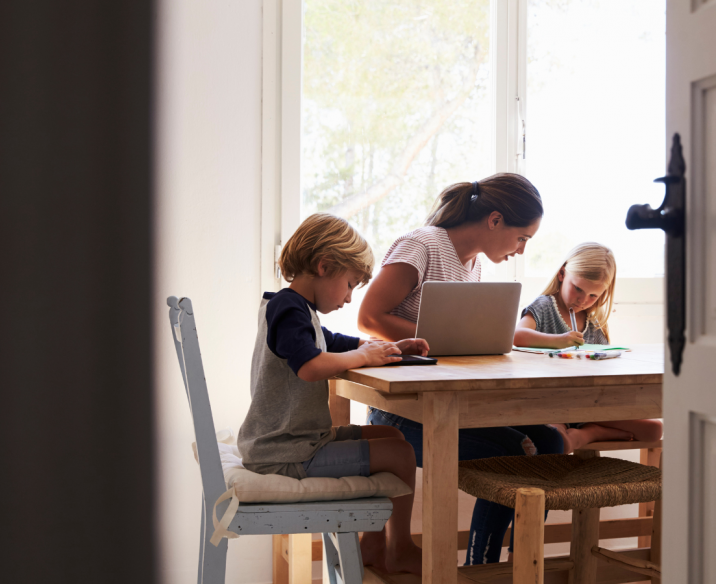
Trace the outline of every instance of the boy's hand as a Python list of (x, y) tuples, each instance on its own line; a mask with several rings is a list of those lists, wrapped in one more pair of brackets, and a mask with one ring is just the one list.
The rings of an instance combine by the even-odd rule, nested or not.
[(362, 353), (365, 360), (364, 366), (380, 366), (388, 363), (400, 361), (400, 358), (392, 355), (397, 355), (401, 353), (401, 349), (396, 344), (382, 341), (370, 341), (362, 344), (357, 350)]
[(575, 331), (570, 331), (570, 332), (559, 335), (558, 336), (561, 346), (558, 348), (565, 348), (573, 346), (580, 346), (584, 344), (583, 332)]
[(409, 339), (405, 339), (395, 343), (402, 353), (408, 355), (416, 355), (427, 356), (429, 351), (429, 346), (426, 340), (417, 338), (411, 338)]

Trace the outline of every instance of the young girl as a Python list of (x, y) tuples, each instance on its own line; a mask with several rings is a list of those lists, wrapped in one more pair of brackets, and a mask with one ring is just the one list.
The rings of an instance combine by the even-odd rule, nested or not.
[[(572, 250), (543, 293), (524, 310), (514, 336), (514, 342), (516, 346), (560, 349), (583, 344), (609, 344), (608, 319), (612, 308), (616, 275), (616, 263), (612, 251), (605, 246), (591, 242), (578, 245)], [(661, 439), (663, 428), (662, 422), (658, 420), (629, 420), (625, 421), (598, 422), (574, 425), (566, 424), (551, 425), (562, 433), (565, 454), (592, 442), (614, 440), (628, 440), (653, 441)], [(574, 310), (578, 330), (572, 330), (569, 312), (570, 307)]]
[[(374, 260), (369, 244), (343, 219), (324, 213), (309, 216), (284, 246), (279, 262), (282, 273), (290, 285), (276, 293), (265, 292), (259, 311), (259, 326), (251, 367), (251, 406), (239, 432), (238, 445), (246, 469), (263, 474), (281, 474), (297, 478), (320, 477), (368, 476), (381, 471), (392, 472), (414, 490), (416, 463), (414, 449), (396, 428), (382, 426), (331, 426), (328, 380), (344, 370), (365, 366), (378, 366), (397, 361), (401, 352), (427, 355), (429, 348), (424, 340), (411, 338), (394, 343), (371, 342), (329, 331), (320, 325), (318, 312), (327, 314), (350, 302), (353, 289), (370, 281)], [(410, 527), (413, 493), (392, 499), (393, 512), (383, 532), (366, 532), (361, 543), (364, 564), (375, 566), (389, 573), (403, 571), (422, 574), (422, 552), (412, 541)]]

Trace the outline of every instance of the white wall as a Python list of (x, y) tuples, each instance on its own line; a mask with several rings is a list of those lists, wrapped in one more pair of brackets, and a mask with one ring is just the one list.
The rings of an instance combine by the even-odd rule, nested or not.
[[(196, 582), (198, 554), (201, 486), (198, 468), (192, 457), (193, 428), (168, 325), (166, 296), (188, 296), (193, 300), (206, 375), (217, 429), (231, 426), (236, 432), (249, 406), (249, 371), (260, 295), (259, 258), (261, 175), (261, 0), (214, 0), (207, 2), (160, 0), (157, 18), (158, 29), (157, 148), (158, 181), (155, 302), (156, 402), (158, 429), (160, 571), (163, 583), (187, 584)], [(226, 583), (258, 583), (271, 581), (271, 537), (251, 537), (230, 541)]]

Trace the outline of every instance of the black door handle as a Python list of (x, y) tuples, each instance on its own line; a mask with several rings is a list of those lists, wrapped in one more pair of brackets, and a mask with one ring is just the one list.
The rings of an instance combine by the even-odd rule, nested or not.
[(672, 143), (671, 155), (667, 176), (654, 180), (666, 184), (666, 193), (662, 205), (657, 209), (653, 209), (648, 205), (632, 205), (627, 214), (626, 225), (629, 230), (644, 229), (663, 229), (666, 234), (667, 310), (668, 341), (671, 355), (672, 369), (675, 375), (679, 375), (685, 341), (685, 277), (686, 267), (685, 244), (685, 210), (686, 190), (685, 167), (679, 133), (675, 134)]

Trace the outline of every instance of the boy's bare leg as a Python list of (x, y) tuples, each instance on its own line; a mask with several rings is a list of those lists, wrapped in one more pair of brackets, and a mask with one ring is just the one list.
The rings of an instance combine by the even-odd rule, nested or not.
[(609, 427), (605, 426), (600, 423), (588, 423), (579, 428), (568, 428), (563, 424), (550, 424), (550, 426), (558, 430), (562, 436), (564, 444), (564, 453), (568, 454), (592, 442), (623, 440), (627, 441), (635, 438), (632, 432), (613, 427)]
[[(384, 529), (379, 532), (364, 532), (361, 541), (361, 552), (364, 565), (373, 566), (385, 572), (387, 570), (386, 565), (386, 531)], [(373, 440), (383, 438), (391, 438), (404, 440), (402, 433), (397, 429), (391, 426), (381, 425), (367, 425), (362, 427), (362, 439)]]
[[(365, 564), (375, 566), (388, 573), (405, 572), (422, 575), (422, 550), (414, 544), (410, 532), (410, 525), (414, 494), (391, 499), (394, 510), (383, 532), (365, 532), (361, 544), (361, 550)], [(370, 474), (381, 472), (392, 472), (414, 490), (415, 486), (415, 455), (412, 446), (404, 440), (397, 429), (387, 426), (364, 426), (363, 437), (370, 440)], [(388, 432), (394, 437), (371, 437)]]
[(361, 427), (362, 435), (362, 439), (366, 439), (371, 440), (379, 438), (395, 438), (404, 440), (403, 434), (395, 427), (384, 425), (366, 425)]

